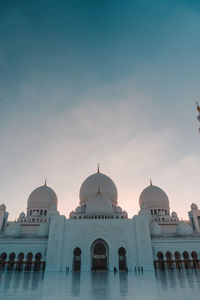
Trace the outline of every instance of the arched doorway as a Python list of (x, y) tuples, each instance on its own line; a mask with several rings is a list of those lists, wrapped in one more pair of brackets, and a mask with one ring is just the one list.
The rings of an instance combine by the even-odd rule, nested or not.
[(164, 270), (165, 270), (165, 267), (164, 256), (162, 252), (158, 252), (157, 254), (158, 260), (158, 265), (159, 269)]
[(193, 268), (195, 269), (200, 267), (198, 257), (198, 255), (196, 251), (192, 251), (191, 256), (192, 256)]
[(77, 248), (74, 249), (73, 254), (73, 271), (80, 271), (81, 269), (81, 249), (77, 247)]
[(9, 262), (8, 260), (7, 270), (9, 271), (13, 270), (14, 266), (14, 264), (15, 256), (16, 256), (14, 252), (12, 252), (9, 256)]
[(0, 271), (5, 269), (5, 262), (7, 255), (5, 252), (3, 252), (0, 257)]
[(35, 256), (34, 271), (39, 271), (40, 270), (41, 258), (42, 257), (41, 253), (37, 253)]
[(186, 251), (184, 251), (183, 254), (184, 261), (185, 269), (189, 269), (192, 267), (190, 266), (189, 253)]
[(16, 265), (16, 271), (22, 271), (23, 267), (23, 266), (24, 252), (23, 254), (22, 252), (18, 254), (18, 259)]
[(91, 248), (92, 262), (92, 270), (108, 270), (108, 248), (107, 244), (104, 240), (98, 239), (100, 240), (97, 240), (93, 243)]
[(174, 254), (175, 260), (175, 264), (177, 269), (181, 269), (182, 267), (181, 256), (180, 252), (176, 251)]
[(166, 257), (167, 261), (166, 261), (168, 269), (172, 269), (173, 267), (172, 253), (168, 251), (167, 253), (166, 251)]
[(119, 247), (118, 253), (119, 269), (120, 270), (125, 270), (127, 269), (126, 262), (126, 252), (125, 248), (121, 247), (120, 249)]
[(32, 262), (33, 254), (30, 252), (29, 252), (26, 257), (25, 270), (26, 271), (30, 271), (32, 266)]

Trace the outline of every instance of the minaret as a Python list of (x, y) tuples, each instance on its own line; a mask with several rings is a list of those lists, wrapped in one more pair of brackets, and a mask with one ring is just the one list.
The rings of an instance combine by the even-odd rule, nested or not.
[(8, 212), (6, 212), (6, 207), (3, 203), (1, 206), (0, 204), (0, 231), (4, 231), (5, 228), (7, 223), (8, 216)]
[[(199, 114), (198, 114), (197, 118), (200, 123), (200, 107), (197, 101), (196, 103), (197, 107), (196, 108)], [(199, 127), (199, 131), (200, 133), (200, 129)]]

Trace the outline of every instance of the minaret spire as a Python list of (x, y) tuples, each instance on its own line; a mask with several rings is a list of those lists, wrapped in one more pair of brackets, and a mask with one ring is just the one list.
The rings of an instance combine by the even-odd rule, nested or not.
[(97, 167), (97, 173), (100, 173), (100, 164), (98, 162)]
[(47, 178), (45, 178), (44, 186), (48, 185), (47, 184)]
[(150, 186), (152, 186), (152, 179), (150, 177)]

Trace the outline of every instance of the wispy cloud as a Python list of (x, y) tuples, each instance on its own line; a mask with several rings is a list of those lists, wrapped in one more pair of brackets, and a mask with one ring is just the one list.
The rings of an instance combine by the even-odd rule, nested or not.
[[(25, 208), (28, 195), (34, 187), (43, 184), (44, 178), (48, 177), (49, 185), (53, 187), (59, 196), (59, 210), (66, 215), (79, 204), (78, 194), (81, 183), (87, 176), (96, 171), (97, 162), (101, 164), (101, 170), (110, 176), (116, 182), (119, 193), (119, 204), (132, 215), (138, 211), (138, 197), (143, 188), (149, 184), (149, 176), (153, 179), (154, 183), (162, 187), (174, 197), (171, 206), (181, 210), (181, 214), (185, 214), (182, 209), (182, 187), (187, 181), (187, 169), (196, 174), (198, 168), (191, 155), (192, 164), (182, 153), (177, 154), (178, 146), (177, 139), (183, 139), (168, 122), (162, 122), (162, 115), (159, 108), (153, 104), (151, 99), (134, 91), (129, 84), (122, 84), (118, 86), (114, 86), (99, 90), (94, 90), (84, 95), (77, 105), (53, 112), (54, 100), (55, 95), (42, 95), (32, 87), (32, 91), (30, 95), (30, 87), (23, 90), (23, 99), (34, 98), (31, 107), (25, 105), (23, 111), (14, 116), (10, 125), (2, 131), (1, 140), (1, 153), (0, 162), (4, 172), (0, 175), (1, 181), (1, 201), (5, 201), (12, 217)], [(184, 190), (185, 195), (191, 195), (192, 183), (188, 191)], [(46, 109), (49, 114), (45, 115), (45, 103), (48, 103)], [(196, 192), (194, 187), (194, 197)]]

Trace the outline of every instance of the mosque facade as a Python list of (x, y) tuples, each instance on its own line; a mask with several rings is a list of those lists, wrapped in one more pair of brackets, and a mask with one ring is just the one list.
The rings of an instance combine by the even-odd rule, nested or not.
[(98, 168), (97, 173), (91, 175), (84, 181), (80, 189), (79, 204), (74, 211), (70, 212), (69, 218), (59, 214), (57, 208), (58, 200), (55, 192), (45, 184), (35, 189), (29, 196), (26, 213), (21, 212), (16, 222), (8, 221), (8, 213), (4, 204), (0, 205), (0, 270), (55, 271), (96, 271), (101, 270), (110, 271), (117, 270), (121, 271), (134, 270), (139, 267), (145, 270), (183, 268), (187, 269), (200, 268), (200, 211), (194, 202), (188, 214), (189, 219), (185, 221), (180, 220), (176, 212), (170, 212), (170, 206), (167, 194), (160, 188), (151, 184), (142, 191), (139, 199), (140, 211), (132, 218), (128, 218), (128, 213), (118, 205), (118, 193), (114, 182), (107, 176), (101, 173)]

